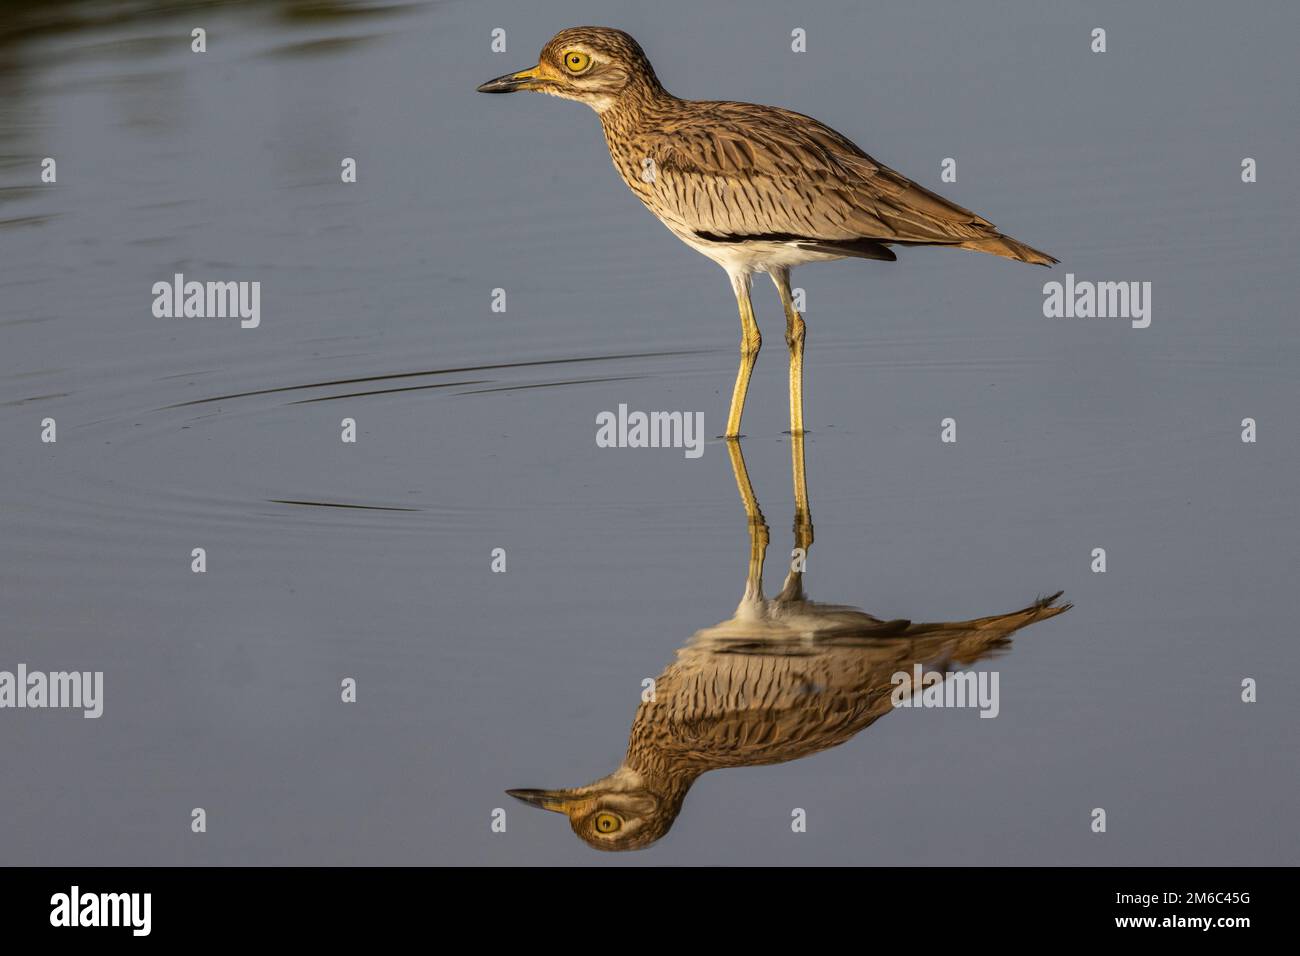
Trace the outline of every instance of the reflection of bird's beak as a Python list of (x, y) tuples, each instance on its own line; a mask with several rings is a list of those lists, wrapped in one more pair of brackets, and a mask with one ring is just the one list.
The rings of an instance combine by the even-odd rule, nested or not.
[(564, 790), (554, 791), (535, 789), (512, 789), (505, 792), (510, 796), (535, 807), (562, 813), (566, 813), (566, 807), (574, 798)]
[(536, 88), (539, 75), (539, 66), (535, 66), (526, 70), (504, 75), (488, 81), (477, 87), (477, 92), (490, 93), (507, 93)]

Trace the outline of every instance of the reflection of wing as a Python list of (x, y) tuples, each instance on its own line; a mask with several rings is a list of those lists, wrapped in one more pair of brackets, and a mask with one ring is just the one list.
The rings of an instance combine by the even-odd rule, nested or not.
[(890, 709), (888, 674), (884, 674), (884, 685), (871, 673), (856, 673), (865, 682), (849, 688), (842, 684), (849, 670), (834, 671), (835, 655), (830, 651), (810, 656), (734, 654), (712, 655), (676, 665), (678, 672), (665, 674), (665, 678), (677, 678), (667, 695), (659, 683), (657, 707), (667, 703), (665, 748), (711, 767), (758, 765), (788, 761), (843, 742)]
[[(656, 701), (641, 706), (632, 735), (651, 734), (657, 747), (679, 759), (710, 768), (777, 763), (801, 757), (844, 742), (892, 709), (893, 674), (910, 670), (915, 663), (944, 669), (950, 661), (968, 665), (1005, 647), (1011, 634), (1028, 624), (1057, 615), (1070, 606), (1050, 607), (1055, 596), (1013, 613), (963, 622), (914, 624), (903, 621), (883, 622), (850, 608), (830, 607), (832, 626), (815, 637), (800, 636), (782, 621), (728, 622), (698, 633), (656, 683)], [(794, 619), (807, 618), (818, 605), (797, 601), (801, 611)], [(844, 626), (848, 614), (858, 615), (861, 624), (855, 631)]]

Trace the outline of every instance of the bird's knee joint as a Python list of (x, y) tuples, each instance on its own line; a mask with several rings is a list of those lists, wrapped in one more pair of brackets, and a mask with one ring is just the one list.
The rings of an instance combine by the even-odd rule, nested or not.
[(787, 345), (793, 350), (797, 348), (801, 349), (804, 343), (806, 335), (805, 323), (800, 319), (796, 318), (794, 322), (787, 327), (786, 338)]

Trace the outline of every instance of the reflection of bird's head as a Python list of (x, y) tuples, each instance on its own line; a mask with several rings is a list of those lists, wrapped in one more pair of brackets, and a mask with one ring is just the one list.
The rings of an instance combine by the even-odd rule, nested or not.
[(543, 47), (537, 66), (491, 80), (478, 88), (479, 92), (502, 93), (526, 90), (541, 92), (586, 103), (599, 111), (605, 110), (629, 90), (636, 89), (646, 92), (663, 92), (645, 53), (630, 35), (615, 29), (599, 27), (578, 27), (561, 31)]
[(553, 790), (519, 789), (505, 791), (511, 796), (533, 806), (566, 814), (577, 837), (594, 848), (609, 851), (641, 849), (657, 841), (668, 831), (680, 810), (685, 791), (678, 793), (658, 792), (650, 787), (643, 776), (626, 765), (610, 775), (580, 788)]

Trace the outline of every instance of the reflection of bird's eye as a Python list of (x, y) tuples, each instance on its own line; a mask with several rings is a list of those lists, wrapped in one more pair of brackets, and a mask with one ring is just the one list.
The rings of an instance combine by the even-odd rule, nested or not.
[(568, 71), (575, 74), (581, 73), (587, 69), (590, 65), (591, 59), (589, 55), (580, 51), (569, 51), (564, 56), (563, 62)]
[(601, 813), (596, 818), (595, 825), (598, 832), (606, 834), (616, 832), (622, 824), (619, 818), (612, 814), (608, 813)]

